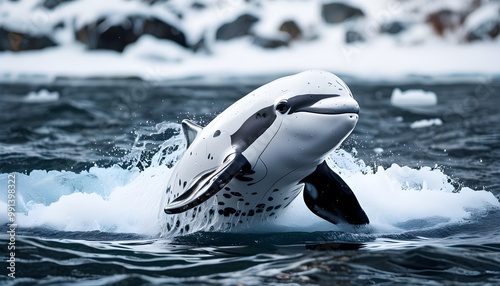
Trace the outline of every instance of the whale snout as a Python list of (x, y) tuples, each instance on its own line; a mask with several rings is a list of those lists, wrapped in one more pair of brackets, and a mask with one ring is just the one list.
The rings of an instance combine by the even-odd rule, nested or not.
[(338, 114), (344, 114), (348, 113), (359, 114), (360, 109), (359, 105), (355, 99), (349, 96), (342, 96), (334, 94), (330, 96), (323, 98), (309, 105), (304, 105), (294, 111), (297, 112), (307, 112), (312, 113), (329, 115)]

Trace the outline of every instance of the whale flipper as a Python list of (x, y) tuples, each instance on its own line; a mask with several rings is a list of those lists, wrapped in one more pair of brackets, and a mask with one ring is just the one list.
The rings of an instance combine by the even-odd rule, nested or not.
[(196, 178), (188, 189), (164, 208), (165, 213), (172, 214), (182, 213), (199, 205), (206, 201), (222, 189), (235, 177), (243, 173), (250, 168), (250, 164), (246, 158), (240, 153), (230, 154), (223, 164), (217, 168), (200, 175)]
[(318, 216), (332, 223), (336, 224), (342, 221), (342, 220), (350, 224), (361, 225), (369, 223), (369, 220), (354, 194), (347, 184), (345, 183), (341, 177), (331, 170), (324, 160), (316, 169), (315, 171), (299, 182), (305, 183), (303, 194), (304, 200), (309, 209)]
[(187, 142), (187, 146), (189, 147), (199, 133), (202, 131), (203, 127), (189, 120), (186, 119), (182, 121), (181, 126)]

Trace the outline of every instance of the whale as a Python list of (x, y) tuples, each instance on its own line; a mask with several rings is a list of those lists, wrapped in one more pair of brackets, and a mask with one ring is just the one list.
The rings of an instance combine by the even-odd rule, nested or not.
[(328, 166), (325, 160), (353, 131), (358, 121), (360, 108), (347, 85), (333, 73), (322, 70), (310, 70), (283, 77), (261, 86), (235, 102), (204, 127), (189, 120), (183, 120), (181, 125), (188, 147), (174, 166), (164, 194), (165, 232), (186, 234), (198, 231), (224, 231), (234, 229), (248, 229), (262, 222), (278, 218), (295, 199), (302, 199), (312, 213), (333, 224), (366, 225), (369, 220), (354, 193), (344, 180)]

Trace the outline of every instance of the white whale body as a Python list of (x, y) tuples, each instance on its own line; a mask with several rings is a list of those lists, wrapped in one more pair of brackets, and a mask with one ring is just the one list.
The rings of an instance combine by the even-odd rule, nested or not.
[(184, 234), (197, 231), (224, 230), (235, 228), (247, 228), (257, 223), (277, 217), (302, 192), (305, 203), (313, 213), (332, 223), (344, 222), (358, 225), (370, 223), (352, 191), (342, 179), (329, 168), (324, 160), (328, 153), (340, 145), (353, 130), (358, 120), (359, 106), (345, 83), (332, 73), (319, 70), (310, 70), (298, 74), (281, 78), (256, 89), (230, 106), (204, 128), (186, 120), (181, 123), (189, 146), (184, 155), (175, 165), (165, 193), (166, 232)]

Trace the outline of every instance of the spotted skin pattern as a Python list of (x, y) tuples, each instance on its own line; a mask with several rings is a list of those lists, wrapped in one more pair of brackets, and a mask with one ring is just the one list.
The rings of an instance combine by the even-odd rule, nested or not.
[(248, 228), (263, 221), (277, 218), (303, 190), (301, 180), (311, 174), (332, 150), (337, 147), (352, 131), (357, 123), (359, 107), (345, 83), (332, 73), (319, 70), (311, 70), (273, 81), (253, 91), (226, 109), (203, 129), (185, 120), (183, 126), (189, 146), (181, 160), (175, 165), (163, 199), (166, 215), (165, 232), (169, 234), (186, 234), (198, 231), (222, 231), (237, 228)]

